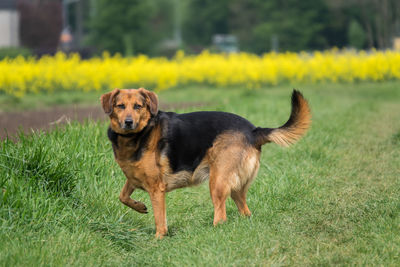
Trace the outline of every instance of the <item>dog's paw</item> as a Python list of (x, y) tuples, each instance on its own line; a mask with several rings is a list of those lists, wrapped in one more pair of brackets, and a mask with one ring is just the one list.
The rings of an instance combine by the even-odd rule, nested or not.
[(167, 231), (167, 227), (163, 227), (158, 230), (156, 230), (155, 238), (159, 240), (163, 239), (167, 234), (168, 230)]
[(143, 213), (148, 213), (147, 206), (146, 208), (145, 204), (139, 201), (135, 201), (134, 205), (134, 209), (138, 212)]
[(158, 232), (155, 234), (155, 238), (158, 240), (160, 240), (164, 238), (165, 234), (159, 233)]

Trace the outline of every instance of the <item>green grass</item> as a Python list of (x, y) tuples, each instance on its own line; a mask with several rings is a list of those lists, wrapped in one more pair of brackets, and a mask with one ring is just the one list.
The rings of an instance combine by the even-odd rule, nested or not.
[[(146, 215), (134, 212), (119, 202), (118, 195), (124, 183), (124, 176), (113, 159), (111, 147), (106, 136), (106, 123), (87, 122), (83, 125), (73, 123), (65, 128), (46, 134), (41, 133), (28, 137), (21, 136), (21, 142), (4, 141), (0, 148), (0, 265), (7, 266), (57, 265), (92, 266), (105, 265), (110, 266), (194, 266), (331, 265), (375, 265), (400, 266), (400, 96), (399, 83), (392, 83), (348, 85), (324, 85), (299, 88), (310, 102), (313, 115), (312, 129), (299, 143), (286, 150), (271, 143), (263, 147), (260, 171), (248, 194), (248, 203), (253, 216), (249, 219), (240, 217), (232, 200), (227, 201), (228, 222), (215, 228), (212, 224), (213, 209), (206, 183), (198, 187), (177, 190), (167, 194), (167, 211), (169, 235), (161, 241), (154, 239), (155, 230), (149, 198), (145, 192), (135, 191), (134, 198), (145, 202), (151, 211)], [(173, 90), (160, 93), (160, 98), (170, 101), (205, 101), (211, 103), (206, 109), (224, 110), (244, 116), (258, 126), (275, 127), (285, 123), (290, 111), (290, 87), (274, 87), (246, 93), (238, 89), (216, 89), (193, 87), (186, 90)]]

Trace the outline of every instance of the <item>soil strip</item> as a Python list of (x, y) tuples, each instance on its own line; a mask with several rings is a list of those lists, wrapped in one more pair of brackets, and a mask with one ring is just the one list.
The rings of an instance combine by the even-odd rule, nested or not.
[[(94, 121), (107, 119), (107, 118), (100, 106), (91, 106), (87, 107), (77, 106), (67, 106), (65, 107), (55, 107), (44, 110), (38, 110), (19, 112), (0, 112), (0, 140), (4, 140), (8, 136), (14, 139), (16, 134), (20, 131), (22, 131), (27, 134), (33, 131), (42, 130), (48, 131), (57, 126), (63, 125), (72, 121), (76, 121), (83, 122), (87, 120), (94, 120)], [(168, 110), (192, 107), (200, 107), (205, 105), (205, 103), (197, 103), (189, 102), (187, 103), (174, 103), (166, 104), (164, 103), (160, 104), (160, 109), (164, 110)]]

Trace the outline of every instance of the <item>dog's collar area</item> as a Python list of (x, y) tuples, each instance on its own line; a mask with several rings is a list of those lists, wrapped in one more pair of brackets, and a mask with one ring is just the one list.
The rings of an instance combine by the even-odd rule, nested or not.
[(115, 135), (116, 133), (116, 135), (128, 138), (132, 137), (137, 136), (137, 133), (133, 133), (125, 134), (118, 133), (114, 131), (110, 128), (112, 132), (113, 131)]
[(107, 133), (108, 131), (108, 136), (110, 140), (114, 143), (116, 143), (118, 135), (119, 136), (127, 138), (131, 138), (137, 136), (137, 133), (122, 134), (115, 131), (110, 127), (109, 126)]

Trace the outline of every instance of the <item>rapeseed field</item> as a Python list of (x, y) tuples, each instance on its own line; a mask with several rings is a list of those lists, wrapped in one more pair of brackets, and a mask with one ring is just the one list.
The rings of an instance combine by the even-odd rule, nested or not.
[(225, 54), (216, 54), (205, 51), (198, 55), (185, 55), (183, 51), (178, 51), (174, 58), (170, 59), (161, 57), (153, 58), (143, 55), (126, 58), (117, 55), (111, 56), (106, 52), (100, 57), (84, 60), (76, 54), (68, 55), (60, 52), (53, 56), (44, 56), (39, 59), (18, 57), (14, 59), (5, 59), (0, 62), (0, 92), (22, 98), (26, 93), (53, 92), (60, 90), (99, 91), (114, 88), (144, 87), (154, 90), (162, 90), (175, 87), (200, 84), (218, 87), (229, 87), (234, 86), (246, 89), (255, 89), (263, 86), (278, 85), (284, 83), (300, 84), (305, 83), (353, 83), (367, 81), (387, 81), (400, 79), (400, 51), (367, 51), (338, 50), (334, 49), (328, 51), (309, 53), (268, 53), (260, 56), (247, 53)]

